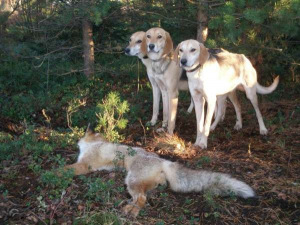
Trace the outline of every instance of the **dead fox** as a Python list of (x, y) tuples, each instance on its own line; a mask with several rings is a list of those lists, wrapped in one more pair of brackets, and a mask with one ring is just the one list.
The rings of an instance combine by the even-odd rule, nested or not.
[(194, 170), (186, 168), (176, 162), (172, 162), (161, 158), (154, 153), (150, 153), (139, 147), (131, 147), (124, 145), (112, 143), (105, 140), (99, 133), (95, 133), (88, 128), (83, 138), (77, 143), (80, 149), (80, 153), (77, 162), (71, 165), (66, 166), (65, 169), (74, 169), (75, 175), (85, 174), (93, 171), (102, 170), (113, 170), (118, 167), (125, 168), (127, 172), (125, 181), (129, 192), (133, 199), (131, 203), (127, 204), (123, 209), (124, 213), (136, 217), (141, 209), (145, 205), (147, 192), (155, 188), (160, 184), (163, 185), (168, 182), (172, 190), (178, 192), (199, 192), (203, 190), (208, 190), (216, 195), (225, 195), (233, 193), (244, 198), (254, 197), (255, 193), (252, 188), (243, 182), (235, 179), (226, 174), (206, 171), (204, 170)]

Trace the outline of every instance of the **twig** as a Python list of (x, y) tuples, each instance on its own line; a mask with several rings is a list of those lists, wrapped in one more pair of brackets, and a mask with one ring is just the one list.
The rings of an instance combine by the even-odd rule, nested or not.
[(47, 225), (48, 224), (44, 221), (36, 214), (32, 211), (30, 213), (32, 214), (40, 220), (43, 224)]
[(146, 133), (144, 125), (143, 125), (141, 120), (139, 117), (139, 121), (143, 129), (144, 135), (143, 139), (144, 137), (144, 145), (146, 142)]

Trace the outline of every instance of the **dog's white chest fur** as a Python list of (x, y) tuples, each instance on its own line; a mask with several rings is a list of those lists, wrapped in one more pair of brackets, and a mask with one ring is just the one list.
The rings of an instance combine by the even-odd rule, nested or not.
[(152, 64), (152, 68), (154, 72), (154, 73), (159, 74), (163, 74), (167, 69), (170, 63), (170, 61), (169, 60), (165, 60), (163, 59), (157, 62), (154, 62), (153, 60)]
[(203, 94), (203, 90), (204, 86), (205, 78), (204, 79), (205, 73), (203, 73), (203, 69), (202, 68), (198, 70), (193, 72), (187, 72), (188, 82), (190, 91), (193, 93), (194, 92), (201, 92), (199, 93)]

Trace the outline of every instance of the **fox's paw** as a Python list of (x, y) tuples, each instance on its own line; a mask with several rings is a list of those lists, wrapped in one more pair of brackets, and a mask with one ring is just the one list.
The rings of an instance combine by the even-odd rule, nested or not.
[(122, 210), (125, 215), (130, 215), (134, 217), (134, 218), (138, 216), (140, 210), (138, 206), (130, 204), (126, 204), (128, 205), (124, 206)]

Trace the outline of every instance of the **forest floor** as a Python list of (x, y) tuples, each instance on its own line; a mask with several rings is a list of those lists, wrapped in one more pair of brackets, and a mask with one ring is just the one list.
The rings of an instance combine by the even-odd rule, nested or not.
[[(56, 145), (51, 152), (52, 158), (47, 155), (40, 155), (35, 159), (35, 153), (25, 152), (26, 144), (21, 146), (21, 153), (8, 158), (2, 161), (0, 171), (0, 224), (155, 224), (159, 225), (170, 224), (300, 224), (300, 98), (294, 98), (286, 99), (274, 99), (260, 98), (260, 107), (269, 133), (266, 137), (260, 135), (257, 121), (253, 109), (248, 100), (241, 98), (243, 122), (243, 128), (239, 132), (233, 129), (235, 122), (235, 114), (231, 103), (228, 104), (225, 120), (210, 134), (207, 149), (203, 150), (192, 147), (196, 132), (195, 114), (186, 114), (189, 100), (184, 103), (180, 102), (175, 132), (185, 146), (181, 151), (174, 151), (175, 147), (168, 145), (163, 137), (155, 132), (159, 125), (150, 128), (143, 125), (146, 121), (129, 124), (124, 134), (126, 138), (124, 143), (133, 146), (142, 146), (148, 151), (155, 152), (164, 158), (181, 163), (190, 168), (197, 169), (202, 169), (227, 173), (247, 183), (256, 191), (258, 198), (245, 200), (234, 196), (224, 197), (211, 196), (209, 192), (184, 194), (171, 191), (169, 187), (160, 187), (149, 193), (146, 206), (135, 219), (126, 216), (121, 213), (121, 209), (130, 198), (124, 183), (125, 172), (97, 172), (84, 176), (74, 177), (70, 185), (61, 192), (53, 192), (54, 188), (60, 185), (43, 184), (42, 174), (51, 169), (65, 159), (65, 163), (74, 163), (78, 154), (78, 149), (67, 144), (63, 146)], [(40, 127), (34, 129), (38, 142), (48, 143), (54, 131), (50, 128)], [(2, 133), (11, 131), (14, 124), (1, 118)], [(144, 112), (150, 118), (152, 112)], [(151, 102), (145, 103), (151, 107)]]

